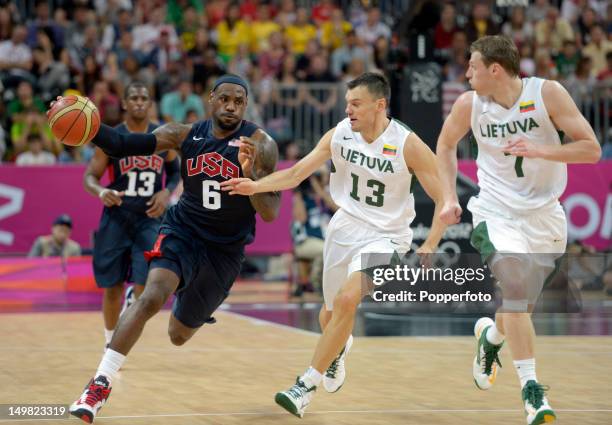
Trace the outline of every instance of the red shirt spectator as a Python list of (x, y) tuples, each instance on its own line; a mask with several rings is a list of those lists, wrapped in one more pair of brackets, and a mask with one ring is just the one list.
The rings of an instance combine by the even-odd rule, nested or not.
[(317, 5), (313, 7), (312, 12), (312, 20), (318, 25), (329, 20), (333, 11), (336, 7), (331, 0), (321, 0)]

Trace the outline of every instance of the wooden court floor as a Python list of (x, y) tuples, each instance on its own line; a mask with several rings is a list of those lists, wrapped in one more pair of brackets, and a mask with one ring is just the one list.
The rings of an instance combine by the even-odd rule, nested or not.
[[(276, 391), (288, 388), (308, 364), (317, 338), (315, 334), (225, 312), (217, 314), (218, 324), (204, 328), (183, 347), (173, 347), (166, 335), (168, 312), (164, 311), (151, 320), (115, 383), (109, 400), (95, 423), (112, 425), (245, 424), (449, 424), (524, 424), (518, 383), (507, 350), (502, 351), (503, 368), (493, 389), (484, 393), (476, 389), (470, 376), (474, 344), (472, 337), (427, 337), (357, 338), (347, 361), (347, 381), (339, 393), (327, 394), (321, 387), (303, 420), (293, 417), (274, 404), (273, 397)], [(100, 313), (0, 314), (0, 403), (70, 403), (78, 396), (93, 373), (101, 357), (103, 341)], [(559, 424), (612, 424), (612, 337), (542, 337), (537, 342), (538, 374), (541, 381), (551, 386), (549, 397), (559, 416)], [(0, 423), (41, 424), (67, 423), (67, 420), (15, 421), (0, 419)], [(83, 423), (70, 418), (72, 424)]]

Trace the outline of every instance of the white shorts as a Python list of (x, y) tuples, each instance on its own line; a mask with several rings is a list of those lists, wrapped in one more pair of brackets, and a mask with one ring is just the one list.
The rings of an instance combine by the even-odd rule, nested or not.
[(555, 268), (555, 260), (564, 254), (567, 241), (567, 222), (564, 210), (559, 203), (537, 211), (530, 211), (529, 215), (512, 212), (484, 202), (479, 197), (472, 197), (468, 204), (468, 209), (472, 212), (474, 228), (471, 239), (472, 245), (489, 261), (491, 268), (499, 260), (508, 257), (515, 257), (525, 264), (528, 280), (528, 292), (530, 304), (535, 302), (541, 291), (545, 280)]
[[(334, 298), (346, 281), (349, 275), (356, 271), (375, 266), (389, 264), (392, 254), (397, 252), (401, 255), (410, 250), (412, 239), (412, 231), (407, 228), (407, 234), (399, 236), (382, 234), (380, 230), (367, 223), (352, 216), (340, 209), (335, 214), (329, 224), (325, 240), (324, 251), (323, 291), (325, 306), (328, 311), (333, 310)], [(367, 264), (362, 263), (363, 254), (389, 254), (387, 255), (367, 256)]]

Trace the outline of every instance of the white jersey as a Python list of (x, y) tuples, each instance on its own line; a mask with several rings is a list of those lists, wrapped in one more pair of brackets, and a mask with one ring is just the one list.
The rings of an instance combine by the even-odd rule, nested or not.
[(542, 86), (545, 80), (538, 78), (524, 78), (521, 95), (517, 101), (509, 110), (487, 98), (474, 93), (471, 118), (471, 128), (478, 145), (478, 183), (481, 189), (479, 196), (485, 203), (518, 211), (534, 210), (555, 205), (565, 189), (567, 180), (567, 164), (540, 159), (527, 158), (505, 155), (501, 150), (510, 142), (521, 137), (537, 144), (548, 145), (561, 145), (560, 137), (548, 114), (541, 93)]
[(333, 167), (330, 179), (330, 192), (335, 203), (345, 212), (377, 229), (382, 235), (401, 236), (412, 236), (410, 225), (415, 216), (413, 196), (411, 192), (412, 175), (409, 171), (403, 155), (405, 140), (412, 130), (393, 118), (382, 134), (371, 143), (367, 143), (360, 134), (351, 130), (350, 121), (347, 117), (336, 126), (331, 142), (331, 147)]

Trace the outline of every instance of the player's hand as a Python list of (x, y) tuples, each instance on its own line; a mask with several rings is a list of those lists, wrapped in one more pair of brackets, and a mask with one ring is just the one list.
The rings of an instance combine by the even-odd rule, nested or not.
[(149, 207), (146, 211), (147, 216), (153, 218), (157, 218), (161, 216), (165, 211), (169, 202), (170, 198), (170, 190), (164, 189), (154, 194), (151, 198), (146, 204)]
[(503, 150), (503, 152), (514, 156), (518, 156), (522, 157), (533, 158), (541, 157), (541, 147), (534, 143), (530, 141), (523, 139), (519, 139), (509, 143)]
[(457, 224), (460, 220), (462, 212), (462, 208), (457, 201), (446, 201), (444, 204), (439, 216), (441, 220), (444, 224), (449, 225)]
[(425, 243), (415, 251), (418, 256), (419, 256), (420, 262), (425, 268), (431, 268), (433, 264), (433, 257), (436, 251), (436, 247), (428, 245), (429, 244)]
[(57, 95), (56, 100), (50, 102), (49, 108), (46, 112), (46, 116), (49, 117), (50, 112), (57, 101), (59, 101), (62, 97), (63, 96), (58, 96)]
[(249, 196), (255, 194), (256, 192), (257, 183), (252, 180), (248, 178), (232, 178), (220, 184), (222, 191), (229, 191), (229, 195), (242, 195)]
[(126, 192), (124, 191), (119, 192), (115, 190), (106, 188), (100, 192), (99, 197), (102, 201), (106, 207), (120, 206), (122, 203), (122, 198)]
[(243, 173), (244, 177), (253, 177), (253, 165), (254, 167), (256, 149), (255, 145), (251, 139), (242, 135), (239, 139), (240, 143), (238, 157)]

